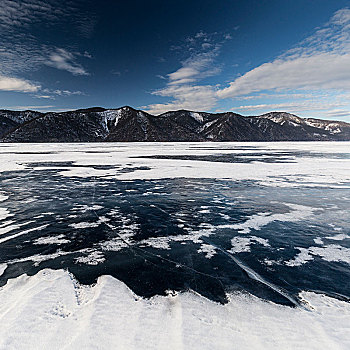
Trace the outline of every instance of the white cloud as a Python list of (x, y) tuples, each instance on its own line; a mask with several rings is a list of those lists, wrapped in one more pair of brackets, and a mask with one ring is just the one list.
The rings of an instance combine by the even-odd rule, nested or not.
[(36, 106), (38, 105), (24, 105), (22, 106), (14, 106), (6, 107), (6, 109), (15, 110), (22, 110), (20, 111), (27, 110), (45, 110), (45, 111), (49, 109), (56, 107), (52, 105), (41, 106), (43, 105)]
[(277, 110), (281, 111), (281, 110), (289, 112), (294, 112), (294, 113), (298, 112), (307, 111), (326, 111), (330, 109), (330, 108), (345, 107), (349, 105), (349, 103), (345, 102), (334, 101), (332, 102), (328, 100), (324, 101), (302, 100), (304, 101), (296, 101), (280, 103), (263, 104), (247, 105), (243, 105), (231, 108), (235, 111), (254, 111), (267, 110), (271, 111), (272, 110), (276, 111)]
[[(340, 96), (342, 92), (350, 90), (350, 9), (343, 9), (336, 12), (326, 24), (305, 40), (272, 61), (263, 64), (237, 78), (225, 88), (219, 88), (215, 85), (199, 85), (200, 80), (219, 73), (221, 68), (214, 64), (222, 44), (215, 44), (209, 34), (202, 32), (186, 39), (187, 47), (190, 57), (182, 61), (181, 68), (167, 75), (167, 85), (162, 89), (153, 92), (152, 94), (170, 98), (169, 102), (146, 106), (151, 113), (160, 113), (170, 109), (177, 109), (184, 108), (189, 109), (210, 110), (214, 108), (221, 99), (232, 98), (244, 100), (266, 99), (270, 102), (236, 106), (235, 110), (242, 111), (275, 110), (284, 110), (292, 112), (319, 111), (326, 115), (327, 111), (349, 107), (348, 101)], [(178, 46), (177, 50), (184, 51), (184, 47)], [(226, 36), (224, 40), (229, 40), (231, 36)], [(281, 102), (281, 98), (289, 101)], [(280, 101), (274, 102), (277, 97)]]
[(28, 26), (37, 24), (41, 22), (45, 22), (46, 28), (51, 27), (56, 25), (60, 25), (60, 29), (64, 28), (64, 24), (69, 24), (75, 30), (72, 32), (88, 37), (93, 30), (96, 23), (96, 17), (86, 12), (86, 1), (78, 1), (60, 2), (56, 0), (0, 0), (0, 32), (5, 31), (11, 31), (18, 30), (29, 27)]
[(194, 54), (189, 58), (182, 62), (182, 67), (168, 75), (170, 85), (175, 85), (186, 84), (194, 82), (204, 78), (218, 74), (220, 71), (219, 67), (213, 66), (214, 59), (218, 54), (219, 47), (215, 46), (214, 48), (204, 52)]
[(85, 94), (81, 91), (77, 91), (63, 90), (61, 90), (57, 89), (52, 92), (52, 93), (60, 96), (66, 96), (79, 95), (83, 95)]
[[(37, 92), (41, 89), (38, 84), (30, 82), (19, 75), (22, 73), (35, 71), (46, 65), (70, 72), (74, 75), (88, 75), (87, 70), (78, 63), (78, 57), (91, 58), (90, 54), (86, 51), (82, 54), (77, 52), (72, 53), (65, 49), (57, 48), (52, 45), (44, 45), (34, 33), (44, 28), (48, 32), (59, 33), (64, 36), (65, 31), (77, 36), (86, 35), (86, 28), (81, 28), (85, 22), (91, 18), (85, 10), (86, 2), (72, 1), (61, 3), (54, 0), (0, 0), (0, 66), (1, 90), (6, 91)], [(42, 90), (38, 96), (49, 96)]]
[(343, 9), (336, 12), (329, 22), (322, 28), (295, 48), (288, 51), (283, 55), (271, 62), (266, 63), (246, 73), (232, 82), (229, 87), (223, 89), (218, 92), (218, 98), (224, 98), (235, 97), (265, 90), (276, 91), (281, 91), (303, 89), (350, 90), (350, 9)]
[(27, 92), (36, 92), (40, 89), (40, 85), (30, 82), (26, 80), (12, 77), (8, 77), (0, 75), (0, 90), (2, 91), (6, 91)]
[(41, 95), (35, 95), (36, 98), (47, 99), (52, 99), (52, 100), (56, 99), (57, 96), (61, 96), (65, 97), (68, 96), (85, 95), (82, 91), (78, 91), (62, 90), (58, 89), (54, 90), (51, 90), (46, 88), (40, 90)]
[(319, 53), (310, 56), (284, 60), (285, 59), (278, 59), (272, 62), (264, 64), (248, 72), (231, 83), (229, 87), (218, 92), (218, 97), (223, 98), (232, 97), (249, 94), (255, 92), (267, 90), (286, 90), (305, 89), (309, 90), (316, 89), (327, 89), (350, 90), (350, 54), (343, 55), (327, 53)]
[(330, 110), (325, 113), (327, 118), (342, 118), (346, 117), (349, 118), (350, 116), (350, 112), (349, 110), (337, 109), (332, 109), (334, 110)]
[(165, 97), (172, 97), (172, 102), (156, 104), (152, 104), (147, 106), (143, 106), (149, 113), (156, 114), (160, 114), (172, 110), (186, 109), (191, 110), (202, 110), (204, 111), (209, 110), (215, 105), (216, 101), (215, 92), (212, 86), (206, 85), (181, 85), (177, 86), (169, 86), (166, 88), (153, 92), (153, 94)]
[(153, 104), (146, 106), (141, 107), (145, 109), (150, 113), (159, 114), (171, 110), (185, 109), (196, 110), (211, 110), (215, 105), (217, 100), (216, 93), (216, 87), (209, 85), (199, 85), (200, 81), (208, 77), (216, 75), (221, 71), (221, 67), (215, 64), (215, 60), (219, 53), (223, 41), (219, 42), (215, 40), (216, 33), (210, 34), (200, 31), (192, 37), (187, 37), (185, 45), (177, 47), (176, 50), (189, 53), (189, 57), (181, 61), (181, 67), (175, 71), (168, 74), (166, 76), (158, 75), (158, 77), (167, 79), (166, 87), (152, 92), (153, 95), (168, 97), (172, 100), (166, 103)]
[(43, 99), (54, 99), (54, 97), (49, 95), (37, 95), (34, 97), (38, 98)]
[(76, 55), (67, 51), (67, 50), (61, 48), (57, 48), (54, 52), (50, 54), (48, 60), (44, 61), (44, 64), (61, 70), (65, 70), (73, 74), (74, 75), (89, 75), (89, 74), (81, 65), (76, 62)]

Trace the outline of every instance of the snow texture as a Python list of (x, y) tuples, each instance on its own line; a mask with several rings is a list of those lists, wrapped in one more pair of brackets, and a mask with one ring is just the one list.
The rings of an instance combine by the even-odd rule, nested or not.
[(31, 277), (24, 275), (10, 281), (0, 289), (0, 349), (7, 349), (149, 349), (298, 349), (348, 349), (350, 345), (350, 304), (346, 302), (310, 292), (302, 292), (301, 296), (311, 311), (301, 308), (292, 308), (263, 301), (250, 295), (236, 294), (229, 295), (230, 302), (225, 305), (218, 304), (191, 292), (181, 293), (170, 293), (166, 296), (159, 296), (148, 299), (139, 298), (126, 285), (110, 276), (99, 277), (97, 284), (91, 287), (80, 286), (65, 270), (43, 270)]
[(295, 258), (286, 262), (286, 265), (291, 266), (299, 266), (308, 262), (314, 259), (314, 256), (318, 256), (326, 261), (333, 262), (342, 262), (350, 264), (350, 248), (343, 247), (339, 245), (330, 244), (332, 245), (326, 245), (322, 247), (311, 247), (307, 248), (297, 247), (300, 252)]
[[(263, 185), (284, 187), (315, 186), (350, 188), (350, 158), (332, 158), (313, 156), (318, 153), (326, 154), (330, 153), (347, 154), (350, 142), (284, 142), (258, 143), (246, 142), (242, 150), (242, 143), (232, 142), (210, 143), (210, 147), (205, 143), (147, 143), (140, 143), (84, 144), (85, 153), (81, 152), (82, 144), (50, 144), (51, 152), (47, 153), (47, 144), (31, 144), (32, 154), (24, 154), (29, 145), (25, 144), (9, 144), (4, 147), (0, 147), (0, 172), (29, 170), (33, 168), (37, 170), (55, 169), (54, 162), (74, 162), (74, 167), (56, 168), (59, 173), (64, 176), (87, 177), (100, 177), (124, 180), (144, 180), (174, 178), (201, 178), (255, 181)], [(240, 162), (234, 163), (216, 162), (214, 167), (212, 162), (206, 161), (144, 158), (148, 156), (161, 155), (178, 156), (189, 155), (193, 156), (252, 153), (253, 150), (257, 155), (261, 153), (262, 157), (253, 162), (244, 163)], [(283, 154), (283, 152), (296, 152), (292, 162), (265, 162), (266, 154), (277, 152)], [(42, 162), (53, 162), (52, 166), (37, 166), (31, 167), (29, 163), (39, 163)], [(97, 164), (112, 167), (108, 169), (97, 169), (92, 166)], [(120, 164), (128, 164), (129, 172), (121, 171), (125, 168)], [(304, 157), (297, 157), (298, 152), (305, 152)], [(11, 153), (16, 152), (16, 157)]]

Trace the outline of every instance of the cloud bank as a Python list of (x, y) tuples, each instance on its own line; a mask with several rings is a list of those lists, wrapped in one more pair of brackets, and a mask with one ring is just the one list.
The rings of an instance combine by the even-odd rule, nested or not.
[(218, 97), (223, 98), (234, 97), (264, 90), (293, 90), (297, 89), (316, 90), (325, 89), (350, 90), (350, 9), (343, 9), (336, 12), (329, 22), (321, 29), (301, 43), (298, 47), (288, 51), (285, 54), (271, 62), (266, 63), (246, 73), (232, 82), (228, 87), (218, 91)]
[(0, 91), (6, 91), (27, 92), (36, 92), (40, 89), (40, 85), (35, 84), (22, 79), (15, 78), (11, 77), (8, 77), (0, 75)]
[[(221, 44), (215, 44), (207, 34), (201, 32), (188, 40), (192, 43), (201, 41), (201, 50), (193, 54), (194, 47), (190, 57), (182, 62), (182, 66), (176, 71), (167, 75), (167, 84), (164, 88), (152, 92), (151, 94), (171, 98), (170, 102), (154, 104), (145, 107), (152, 113), (158, 114), (170, 109), (181, 109), (212, 110), (220, 101), (229, 99), (234, 100), (273, 99), (284, 97), (289, 102), (279, 103), (258, 103), (254, 105), (239, 105), (233, 109), (243, 111), (251, 111), (271, 109), (288, 109), (294, 112), (305, 111), (324, 111), (329, 116), (350, 115), (345, 108), (349, 108), (349, 100), (340, 97), (350, 89), (350, 9), (345, 8), (336, 12), (324, 26), (316, 30), (314, 34), (273, 60), (265, 63), (245, 73), (231, 82), (227, 87), (207, 84), (199, 85), (200, 79), (217, 74), (221, 71), (215, 62), (220, 52)], [(324, 94), (330, 95), (325, 99)]]

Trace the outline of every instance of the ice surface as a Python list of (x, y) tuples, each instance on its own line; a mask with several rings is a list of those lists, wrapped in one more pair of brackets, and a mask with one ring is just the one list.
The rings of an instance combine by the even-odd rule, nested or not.
[(154, 297), (148, 300), (139, 298), (123, 283), (109, 276), (100, 277), (96, 285), (91, 287), (80, 286), (65, 270), (43, 270), (31, 277), (24, 275), (10, 281), (0, 289), (0, 348), (7, 349), (131, 349), (281, 349), (346, 349), (350, 347), (350, 304), (346, 302), (315, 293), (302, 293), (301, 296), (310, 307), (311, 312), (300, 308), (291, 308), (263, 301), (250, 295), (231, 294), (229, 303), (225, 305), (217, 304), (190, 292), (177, 294), (170, 293), (165, 297)]
[(0, 206), (0, 220), (4, 220), (9, 217), (13, 215), (9, 212), (9, 210), (5, 208), (1, 208)]
[[(347, 154), (350, 142), (314, 142), (234, 143), (180, 143), (114, 143), (106, 144), (102, 143), (94, 144), (50, 144), (51, 152), (47, 152), (47, 144), (8, 144), (4, 147), (0, 147), (0, 172), (33, 169), (41, 170), (50, 169), (58, 169), (60, 174), (64, 176), (89, 177), (100, 177), (124, 180), (180, 178), (200, 178), (257, 181), (264, 185), (293, 187), (304, 186), (331, 186), (341, 188), (350, 188), (350, 158), (316, 156), (319, 154)], [(216, 162), (215, 166), (209, 161), (165, 159), (146, 158), (156, 155), (172, 156), (176, 155), (181, 156), (188, 155), (192, 156), (253, 153), (252, 152), (263, 155), (254, 162), (242, 163), (234, 163)], [(283, 157), (285, 152), (294, 152), (293, 162), (265, 162), (266, 155), (277, 153)], [(74, 167), (67, 166), (58, 168), (53, 163), (73, 161)], [(107, 169), (98, 169), (93, 166), (97, 164), (112, 167)], [(36, 165), (31, 167), (30, 163), (52, 163), (52, 165)], [(29, 155), (27, 151), (29, 146), (32, 151)], [(86, 152), (80, 152), (83, 146)], [(120, 164), (129, 164), (125, 168)], [(11, 152), (17, 153), (15, 158)]]
[(310, 254), (309, 249), (299, 247), (297, 248), (300, 252), (295, 258), (290, 260), (285, 263), (288, 266), (294, 267), (296, 266), (300, 266), (303, 264), (304, 264), (309, 261), (313, 260), (313, 256), (311, 255)]
[(49, 226), (49, 224), (45, 224), (38, 227), (36, 227), (22, 231), (18, 233), (0, 239), (0, 243), (2, 243), (13, 239), (26, 234), (30, 233), (30, 232), (43, 230), (45, 228)]
[(86, 256), (82, 256), (75, 259), (76, 262), (78, 263), (92, 265), (97, 265), (105, 261), (105, 259), (104, 255), (100, 252), (92, 250), (88, 250), (88, 255)]
[(0, 264), (0, 276), (3, 274), (7, 267), (7, 264)]
[(249, 252), (250, 250), (250, 246), (257, 243), (262, 245), (266, 247), (270, 246), (267, 240), (265, 239), (254, 236), (248, 237), (242, 237), (236, 236), (238, 237), (234, 237), (231, 241), (232, 247), (229, 251), (230, 253), (234, 254), (242, 252)]
[(289, 203), (283, 203), (292, 209), (294, 209), (291, 212), (282, 214), (260, 213), (256, 215), (251, 216), (248, 220), (242, 223), (238, 224), (230, 225), (234, 229), (239, 230), (239, 232), (244, 234), (249, 233), (251, 229), (258, 230), (272, 222), (277, 221), (295, 222), (296, 221), (304, 220), (311, 215), (315, 209), (306, 206), (293, 204)]
[(70, 224), (70, 226), (76, 229), (94, 228), (95, 228), (109, 220), (110, 219), (108, 219), (104, 217), (100, 217), (99, 216), (98, 221), (94, 222), (82, 222)]
[(320, 256), (323, 260), (333, 262), (344, 262), (348, 264), (350, 264), (350, 248), (343, 247), (339, 245), (338, 245), (330, 244), (332, 245), (327, 245), (323, 247), (310, 247), (309, 250), (311, 254)]
[(70, 224), (71, 227), (78, 229), (91, 228), (95, 228), (97, 227), (102, 223), (98, 221), (96, 222), (82, 222)]
[(71, 241), (67, 239), (66, 240), (65, 235), (61, 234), (61, 235), (45, 237), (41, 237), (34, 241), (33, 244), (37, 245), (54, 244), (60, 245), (61, 244), (69, 243)]
[(349, 235), (345, 234), (336, 234), (338, 235), (330, 236), (326, 237), (326, 239), (333, 240), (342, 240), (349, 239), (350, 237)]
[[(150, 268), (162, 261), (161, 267), (181, 276), (184, 270), (192, 289), (203, 283), (195, 268), (221, 280), (225, 291), (230, 290), (230, 281), (255, 286), (251, 293), (264, 289), (271, 280), (278, 286), (286, 286), (294, 298), (300, 290), (308, 290), (303, 281), (309, 281), (314, 290), (348, 295), (348, 288), (341, 283), (342, 276), (347, 276), (350, 254), (347, 216), (350, 184), (349, 142), (327, 143), (148, 143), (17, 145), (0, 146), (0, 175), (5, 181), (0, 193), (0, 246), (11, 253), (0, 265), (0, 275), (7, 284), (0, 288), (0, 348), (99, 349), (168, 348), (233, 349), (345, 349), (350, 347), (349, 330), (350, 304), (320, 294), (308, 293), (300, 294), (314, 309), (308, 312), (298, 307), (294, 309), (264, 301), (248, 294), (229, 294), (229, 304), (217, 304), (191, 292), (175, 294), (170, 289), (168, 297), (140, 298), (121, 282), (109, 276), (101, 276), (93, 287), (83, 287), (66, 271), (41, 270), (46, 267), (68, 269), (78, 278), (93, 273), (112, 273), (125, 263), (127, 273), (118, 277), (136, 290), (128, 278), (128, 264), (135, 261), (137, 283), (149, 286), (145, 266)], [(33, 194), (43, 191), (43, 197), (26, 195), (22, 185), (28, 178)], [(242, 162), (220, 162), (220, 155), (233, 157), (238, 154)], [(328, 278), (318, 277), (316, 271), (323, 268)], [(25, 275), (8, 280), (24, 272), (37, 274), (31, 277)], [(189, 156), (188, 159), (170, 159), (172, 156)], [(207, 156), (208, 161), (198, 160), (197, 156)], [(178, 264), (165, 264), (166, 258)], [(189, 290), (180, 286), (175, 290)], [(205, 295), (199, 287), (197, 292)]]
[(0, 193), (0, 202), (2, 202), (8, 199), (8, 196), (4, 195), (5, 194)]
[(344, 262), (350, 265), (350, 248), (343, 247), (339, 245), (330, 244), (332, 245), (326, 245), (322, 247), (311, 247), (307, 248), (297, 247), (300, 252), (295, 258), (286, 262), (286, 265), (291, 266), (299, 266), (305, 263), (314, 259), (314, 256), (320, 256), (323, 260), (331, 262)]
[(317, 238), (313, 239), (315, 244), (323, 245), (324, 244), (323, 240), (319, 237), (315, 237)]
[(206, 244), (201, 244), (200, 249), (196, 252), (201, 253), (205, 253), (206, 258), (211, 259), (216, 253), (216, 249), (212, 245)]

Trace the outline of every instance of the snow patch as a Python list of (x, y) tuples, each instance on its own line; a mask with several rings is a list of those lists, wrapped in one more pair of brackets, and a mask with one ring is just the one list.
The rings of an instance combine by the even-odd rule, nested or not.
[(203, 123), (203, 116), (200, 114), (195, 112), (191, 112), (190, 114), (192, 118), (196, 120), (199, 123)]
[(216, 254), (216, 250), (214, 246), (207, 244), (201, 244), (200, 249), (197, 250), (198, 253), (203, 253), (207, 254), (204, 256), (208, 259), (210, 259)]
[(300, 252), (295, 258), (290, 260), (285, 263), (286, 265), (291, 267), (300, 266), (303, 264), (304, 264), (309, 261), (313, 260), (313, 258), (310, 254), (310, 252), (307, 248), (303, 248), (299, 247), (297, 248)]
[(0, 289), (0, 348), (13, 349), (53, 349), (146, 349), (218, 349), (272, 349), (346, 349), (350, 347), (349, 329), (350, 319), (350, 304), (324, 295), (310, 292), (301, 292), (300, 297), (313, 308), (311, 312), (300, 308), (292, 308), (267, 302), (248, 294), (228, 294), (229, 302), (225, 305), (218, 304), (191, 292), (171, 294), (143, 299), (134, 294), (125, 284), (110, 276), (99, 277), (96, 285), (89, 287), (80, 286), (67, 271), (60, 270), (43, 270), (33, 276), (23, 275), (10, 281)]
[(106, 260), (102, 252), (88, 250), (89, 252), (90, 253), (86, 256), (82, 256), (75, 259), (76, 264), (77, 263), (91, 265), (97, 265), (104, 262)]
[(255, 215), (252, 215), (249, 219), (244, 222), (239, 224), (227, 225), (225, 226), (238, 230), (239, 233), (246, 234), (251, 232), (251, 229), (258, 230), (274, 221), (289, 222), (294, 222), (304, 220), (308, 217), (311, 216), (316, 209), (306, 206), (289, 203), (283, 203), (292, 209), (292, 211), (288, 213), (279, 214), (263, 213), (259, 213)]
[(94, 222), (85, 222), (73, 223), (68, 226), (75, 228), (76, 229), (94, 228), (98, 227), (100, 225), (105, 222), (109, 221), (109, 219), (105, 217), (100, 217), (98, 221)]
[(311, 247), (307, 248), (297, 247), (300, 252), (295, 258), (290, 260), (285, 263), (288, 266), (299, 266), (313, 260), (315, 256), (320, 256), (323, 260), (331, 262), (344, 262), (350, 265), (350, 248), (343, 247), (339, 245), (330, 244), (332, 245), (328, 245), (321, 247)]
[(12, 216), (14, 215), (12, 214), (11, 214), (7, 208), (1, 208), (0, 206), (0, 220), (4, 220), (9, 217)]
[(2, 202), (8, 199), (9, 197), (8, 196), (3, 194), (4, 193), (0, 193), (0, 202)]
[[(224, 142), (210, 143), (210, 150), (207, 143), (163, 143), (142, 142), (138, 143), (114, 143), (84, 144), (84, 151), (81, 150), (81, 144), (50, 144), (54, 152), (46, 155), (48, 145), (36, 144), (30, 145), (34, 153), (26, 154), (26, 146), (22, 144), (11, 144), (0, 148), (0, 172), (9, 171), (20, 171), (43, 168), (22, 165), (38, 162), (73, 162), (75, 166), (65, 168), (57, 167), (58, 174), (63, 176), (88, 178), (89, 177), (124, 180), (149, 180), (173, 178), (193, 178), (226, 179), (237, 181), (255, 181), (263, 185), (270, 186), (287, 187), (318, 186), (344, 188), (350, 188), (349, 158), (335, 159), (327, 157), (327, 153), (338, 153), (349, 154), (349, 142), (307, 142), (248, 142), (243, 144), (250, 150), (241, 151), (242, 143), (236, 142)], [(147, 158), (147, 156), (162, 155), (210, 155), (244, 153), (261, 154), (271, 153), (296, 152), (293, 163), (223, 163), (217, 162), (214, 167), (210, 161)], [(136, 170), (129, 172), (121, 172), (117, 164), (130, 164), (131, 168)], [(297, 156), (301, 153), (309, 152), (315, 154), (321, 153), (323, 156), (301, 157)], [(95, 164), (111, 166), (111, 169), (94, 169)], [(17, 154), (13, 157), (12, 151)], [(55, 168), (54, 164), (51, 169)]]
[(319, 237), (315, 237), (317, 238), (313, 239), (315, 244), (323, 245), (324, 244), (323, 240)]
[(349, 239), (350, 237), (349, 235), (345, 234), (337, 234), (337, 235), (325, 237), (326, 239), (331, 240), (342, 240)]
[(6, 263), (11, 264), (26, 262), (30, 261), (34, 262), (34, 266), (38, 266), (41, 262), (58, 258), (58, 257), (74, 253), (75, 252), (68, 252), (60, 250), (58, 250), (54, 253), (45, 255), (43, 254), (37, 254), (27, 257), (18, 259), (14, 259)]
[(5, 242), (13, 239), (31, 232), (36, 231), (40, 231), (44, 229), (49, 226), (49, 224), (45, 224), (38, 227), (36, 227), (26, 230), (20, 232), (0, 239), (0, 243), (4, 243)]
[(61, 235), (45, 237), (41, 237), (34, 241), (33, 244), (36, 245), (57, 244), (58, 245), (68, 243), (71, 241), (67, 239), (66, 240), (65, 235), (61, 234)]
[(0, 263), (0, 276), (2, 276), (5, 271), (7, 267), (7, 264), (2, 263), (1, 265)]
[(80, 205), (78, 206), (73, 208), (72, 210), (75, 211), (81, 211), (79, 212), (84, 213), (90, 211), (96, 211), (102, 209), (103, 209), (103, 207), (99, 205), (94, 205), (90, 206), (86, 205)]
[(242, 237), (236, 236), (238, 237), (235, 237), (231, 240), (232, 248), (227, 251), (233, 254), (244, 252), (250, 252), (250, 246), (253, 244), (258, 244), (262, 245), (266, 247), (270, 247), (270, 245), (267, 240), (259, 237), (254, 236), (246, 237)]

